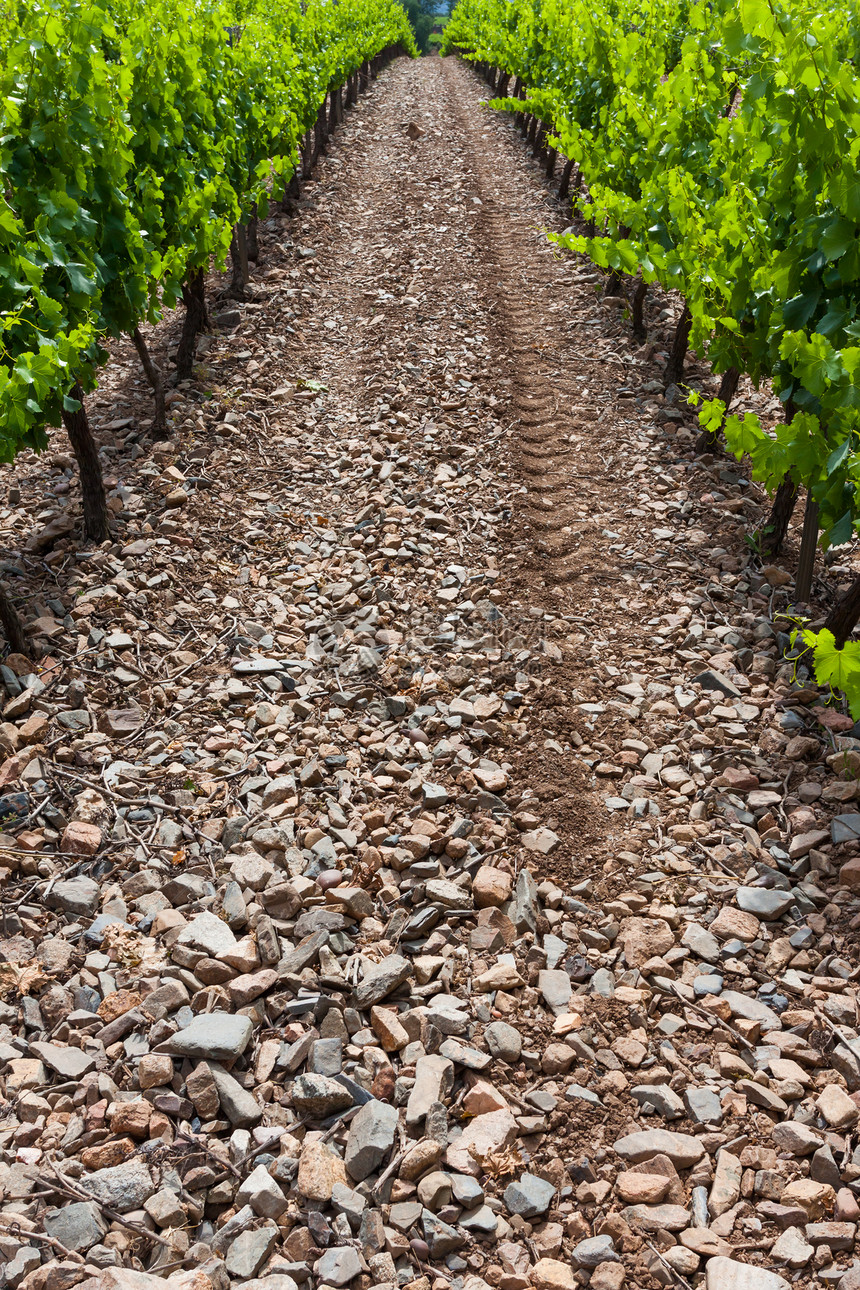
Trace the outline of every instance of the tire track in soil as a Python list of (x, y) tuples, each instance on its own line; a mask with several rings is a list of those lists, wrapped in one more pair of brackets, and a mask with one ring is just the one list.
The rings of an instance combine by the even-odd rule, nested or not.
[[(619, 577), (617, 569), (606, 567), (606, 543), (595, 540), (594, 523), (583, 519), (583, 506), (591, 513), (596, 495), (606, 486), (613, 489), (613, 506), (623, 508), (626, 499), (600, 451), (602, 438), (589, 393), (602, 384), (592, 362), (563, 347), (555, 319), (559, 300), (582, 291), (571, 283), (571, 260), (555, 256), (543, 230), (561, 231), (565, 224), (560, 208), (538, 178), (527, 150), (507, 120), (492, 113), (489, 128), (483, 124), (491, 110), (477, 105), (488, 93), (475, 72), (450, 58), (442, 63), (442, 78), (450, 109), (463, 135), (482, 208), (476, 229), (488, 269), (488, 290), (497, 302), (497, 341), (513, 363), (510, 449), (513, 469), (527, 489), (505, 538), (509, 551), (523, 553), (507, 568), (510, 597), (563, 621), (590, 619), (593, 612), (592, 590)], [(587, 740), (589, 733), (572, 704), (590, 667), (588, 661), (575, 648), (555, 670), (533, 718), (549, 737), (549, 747), (534, 743), (520, 766), (522, 779), (530, 780), (540, 798), (554, 802), (552, 826), (562, 838), (563, 860), (545, 859), (545, 872), (568, 880), (594, 876), (592, 851), (612, 850), (605, 813), (573, 752), (564, 751), (572, 739)]]

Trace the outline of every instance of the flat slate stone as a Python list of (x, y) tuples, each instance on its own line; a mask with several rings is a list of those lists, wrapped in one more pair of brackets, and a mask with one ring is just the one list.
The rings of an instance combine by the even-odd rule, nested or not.
[(397, 1131), (398, 1117), (397, 1108), (374, 1099), (362, 1106), (354, 1118), (350, 1127), (345, 1156), (346, 1169), (352, 1179), (360, 1183), (377, 1169), (394, 1143)]
[(704, 1145), (698, 1138), (691, 1135), (678, 1133), (663, 1129), (653, 1129), (627, 1135), (614, 1143), (614, 1150), (626, 1161), (637, 1163), (647, 1160), (658, 1154), (666, 1155), (677, 1168), (682, 1169), (688, 1168), (699, 1162), (706, 1154)]
[(123, 1213), (140, 1208), (155, 1190), (150, 1172), (143, 1160), (134, 1158), (117, 1165), (98, 1170), (77, 1180), (77, 1186), (91, 1195), (94, 1199)]
[(363, 1271), (358, 1251), (349, 1245), (327, 1249), (315, 1265), (315, 1272), (319, 1284), (340, 1287), (346, 1285)]
[(49, 1042), (34, 1041), (29, 1044), (31, 1053), (64, 1079), (79, 1079), (96, 1068), (96, 1057), (77, 1048), (64, 1046)]
[(708, 1260), (706, 1267), (706, 1290), (791, 1290), (790, 1283), (780, 1275), (756, 1265), (742, 1263), (723, 1256), (717, 1256)]
[(412, 975), (413, 967), (410, 960), (395, 954), (387, 957), (369, 971), (355, 989), (352, 1002), (357, 1009), (367, 1009), (384, 998)]
[(233, 673), (240, 676), (248, 675), (255, 676), (274, 675), (283, 671), (284, 665), (281, 661), (276, 660), (259, 658), (239, 661), (233, 664)]
[(613, 1239), (608, 1233), (580, 1241), (572, 1250), (572, 1260), (578, 1267), (591, 1270), (604, 1263), (611, 1262), (619, 1262), (620, 1258), (614, 1247)]
[(491, 1064), (493, 1058), (489, 1055), (451, 1038), (447, 1038), (441, 1045), (439, 1051), (442, 1056), (469, 1069), (481, 1071)]
[(738, 887), (736, 894), (737, 905), (743, 910), (770, 921), (780, 918), (794, 903), (795, 898), (790, 891), (774, 890), (755, 887)]
[(556, 1191), (552, 1184), (530, 1173), (526, 1173), (508, 1185), (504, 1193), (504, 1201), (509, 1213), (519, 1215), (526, 1219), (538, 1217), (548, 1210)]
[(232, 951), (236, 945), (236, 938), (227, 923), (209, 911), (203, 911), (194, 917), (177, 938), (177, 944), (188, 945), (201, 950), (211, 957), (218, 958), (221, 954)]
[(733, 1016), (738, 1016), (748, 1020), (760, 1021), (767, 1031), (782, 1031), (782, 1023), (777, 1013), (760, 1001), (750, 996), (734, 991), (724, 989), (720, 997), (727, 1002)]
[(253, 1023), (249, 1017), (221, 1012), (213, 1012), (194, 1017), (190, 1024), (159, 1045), (157, 1051), (173, 1053), (195, 1059), (206, 1059), (214, 1061), (234, 1060), (242, 1054), (250, 1041), (253, 1031)]
[(834, 844), (850, 841), (855, 841), (860, 835), (860, 813), (852, 812), (837, 816), (831, 821), (831, 839)]
[(593, 1105), (601, 1105), (601, 1100), (595, 1092), (576, 1084), (570, 1084), (565, 1089), (565, 1098), (572, 1101), (581, 1100)]

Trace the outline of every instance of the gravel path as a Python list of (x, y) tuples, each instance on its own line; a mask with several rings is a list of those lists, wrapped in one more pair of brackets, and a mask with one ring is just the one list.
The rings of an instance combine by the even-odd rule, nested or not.
[[(438, 58), (394, 63), (353, 110), (294, 213), (265, 219), (250, 300), (220, 304), (193, 381), (172, 391), (170, 441), (152, 446), (133, 352), (119, 345), (92, 412), (112, 489), (117, 539), (92, 552), (76, 540), (77, 488), (60, 436), (51, 454), (4, 469), (4, 569), (27, 596), (32, 655), (6, 658), (0, 746), (0, 876), (0, 1273), (11, 1290), (200, 1290), (409, 1287), (413, 1290), (650, 1290), (657, 1286), (782, 1290), (789, 1284), (860, 1287), (854, 1252), (860, 1183), (860, 1046), (856, 992), (860, 734), (784, 656), (785, 570), (758, 567), (742, 538), (763, 499), (733, 462), (691, 456), (691, 416), (658, 378), (675, 306), (651, 301), (648, 342), (635, 349), (616, 304), (597, 300), (595, 271), (549, 245), (565, 216), (509, 122), (480, 105), (485, 89), (466, 65)], [(164, 362), (178, 323), (168, 319), (151, 338)]]

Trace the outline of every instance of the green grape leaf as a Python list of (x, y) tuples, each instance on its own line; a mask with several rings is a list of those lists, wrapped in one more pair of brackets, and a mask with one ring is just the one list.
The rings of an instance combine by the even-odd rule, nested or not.
[(857, 231), (854, 223), (843, 218), (834, 221), (826, 228), (819, 241), (819, 247), (829, 261), (835, 261), (846, 253), (857, 240)]
[(829, 685), (844, 692), (852, 717), (856, 720), (860, 719), (860, 641), (847, 641), (841, 649), (837, 649), (834, 634), (825, 628), (817, 633), (805, 628), (801, 634), (805, 644), (813, 649), (813, 663), (816, 679), (820, 685)]

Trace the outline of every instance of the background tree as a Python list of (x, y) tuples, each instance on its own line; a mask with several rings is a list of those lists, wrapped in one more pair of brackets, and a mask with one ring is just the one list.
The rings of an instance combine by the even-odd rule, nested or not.
[(427, 53), (431, 46), (430, 38), (437, 21), (450, 13), (451, 5), (447, 0), (400, 0), (412, 27), (419, 53), (423, 55)]

